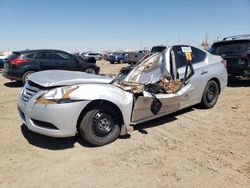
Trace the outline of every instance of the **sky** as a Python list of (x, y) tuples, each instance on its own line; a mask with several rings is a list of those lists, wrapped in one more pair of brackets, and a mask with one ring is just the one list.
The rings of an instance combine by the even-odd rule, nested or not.
[(10, 51), (28, 49), (42, 49), (44, 48), (65, 50), (73, 52), (96, 51), (127, 49), (133, 49), (137, 50), (147, 47), (151, 47), (155, 45), (161, 45), (187, 44), (199, 46), (204, 39), (207, 33), (208, 40), (210, 44), (215, 40), (228, 36), (242, 34), (250, 34), (250, 0), (52, 0), (0, 0), (0, 51), (6, 50)]

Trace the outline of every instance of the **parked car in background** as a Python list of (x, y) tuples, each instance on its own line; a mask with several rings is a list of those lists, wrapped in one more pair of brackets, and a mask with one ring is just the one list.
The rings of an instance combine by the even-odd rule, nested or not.
[(45, 135), (55, 137), (65, 137), (74, 136), (77, 132), (87, 141), (94, 145), (105, 145), (117, 139), (119, 135), (124, 135), (133, 130), (134, 125), (154, 119), (180, 110), (199, 103), (205, 109), (211, 108), (215, 105), (220, 94), (227, 84), (227, 73), (223, 59), (219, 56), (213, 55), (203, 50), (191, 46), (181, 45), (166, 48), (162, 53), (155, 53), (143, 60), (138, 64), (126, 75), (121, 77), (120, 73), (115, 79), (98, 75), (90, 75), (85, 73), (68, 71), (45, 71), (36, 73), (30, 76), (27, 83), (19, 94), (18, 101), (18, 110), (21, 121), (26, 125), (29, 130)]
[(1, 56), (0, 58), (0, 69), (4, 68), (3, 67), (4, 61), (4, 57), (3, 60)]
[(228, 75), (233, 76), (237, 76), (250, 77), (250, 35), (237, 35), (235, 36), (227, 37), (222, 40), (223, 41), (216, 42), (213, 44), (210, 50), (211, 53), (216, 55), (220, 55), (221, 57), (227, 61), (227, 67)]
[(115, 52), (108, 54), (108, 56), (106, 58), (106, 60), (110, 62), (111, 64), (118, 63), (127, 63), (128, 61), (128, 56), (127, 52)]
[(145, 55), (149, 53), (149, 52), (145, 50), (141, 50), (139, 51), (131, 52), (127, 52), (128, 56), (127, 54), (128, 63), (133, 65), (134, 64), (135, 64), (141, 60)]
[(96, 64), (96, 59), (93, 57), (86, 57), (82, 56), (78, 53), (75, 53), (77, 54), (73, 54), (84, 61), (88, 63), (91, 63)]
[(0, 69), (4, 68), (3, 67), (5, 57), (6, 58), (9, 56), (10, 52), (1, 52), (0, 55)]
[(118, 53), (117, 56), (117, 62), (118, 62), (122, 64), (123, 63), (127, 63), (128, 61), (128, 53), (124, 52), (120, 52), (122, 53)]
[(162, 52), (168, 47), (161, 45), (159, 46), (154, 46), (152, 47), (150, 52), (153, 53)]
[(113, 52), (107, 52), (103, 54), (103, 59), (107, 61), (108, 61), (109, 55), (113, 54), (111, 53)]
[(21, 81), (25, 83), (29, 75), (39, 71), (46, 70), (54, 70), (52, 69), (79, 71), (83, 71), (89, 73), (98, 74), (100, 69), (99, 67), (92, 63), (88, 63), (84, 61), (80, 58), (64, 51), (56, 50), (45, 49), (43, 50), (29, 50), (12, 52), (12, 54), (7, 57), (4, 61), (4, 68), (2, 72), (3, 76), (11, 80)]
[(102, 54), (100, 53), (89, 53), (85, 52), (85, 53), (78, 54), (84, 59), (89, 59), (92, 58), (90, 57), (95, 58), (96, 62), (97, 61), (102, 59)]

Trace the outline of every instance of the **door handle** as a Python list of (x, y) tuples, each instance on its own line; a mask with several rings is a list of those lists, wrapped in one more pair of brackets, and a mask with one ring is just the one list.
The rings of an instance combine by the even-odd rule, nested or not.
[(202, 70), (201, 75), (207, 74), (208, 72), (209, 71)]

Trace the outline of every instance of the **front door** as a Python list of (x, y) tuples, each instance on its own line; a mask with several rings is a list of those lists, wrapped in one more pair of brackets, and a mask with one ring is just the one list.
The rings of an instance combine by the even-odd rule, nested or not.
[(189, 93), (192, 92), (193, 88), (191, 85), (192, 84), (188, 84), (178, 91), (178, 92), (170, 94), (156, 94), (155, 97), (160, 101), (161, 105), (159, 112), (156, 114), (152, 112), (152, 105), (154, 105), (154, 101), (153, 103), (154, 97), (150, 93), (146, 92), (143, 93), (143, 96), (139, 96), (135, 101), (135, 104), (133, 110), (131, 119), (132, 123), (139, 123), (165, 115), (166, 115), (179, 110), (181, 102), (187, 100), (187, 96), (189, 96)]
[(77, 58), (75, 58), (70, 54), (64, 52), (58, 51), (56, 51), (54, 52), (55, 60), (57, 63), (62, 65), (61, 68), (63, 70), (73, 70), (71, 71), (79, 70), (79, 65), (76, 59)]

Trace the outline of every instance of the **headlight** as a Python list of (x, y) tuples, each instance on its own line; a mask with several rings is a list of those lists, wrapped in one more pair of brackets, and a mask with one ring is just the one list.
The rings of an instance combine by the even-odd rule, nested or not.
[(70, 102), (70, 97), (69, 95), (79, 87), (77, 86), (65, 86), (67, 87), (63, 87), (52, 89), (40, 97), (36, 100), (35, 99), (34, 103), (39, 104), (54, 104)]

